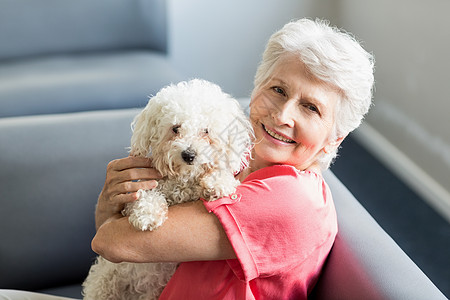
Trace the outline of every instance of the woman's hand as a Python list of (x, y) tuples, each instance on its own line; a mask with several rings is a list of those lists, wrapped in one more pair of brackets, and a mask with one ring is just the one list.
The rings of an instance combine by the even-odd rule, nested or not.
[(130, 156), (125, 158), (114, 160), (109, 163), (107, 167), (106, 178), (104, 186), (99, 196), (95, 216), (97, 229), (110, 218), (115, 216), (121, 212), (125, 204), (137, 200), (138, 196), (137, 190), (142, 189), (152, 189), (156, 187), (157, 183), (155, 179), (161, 178), (159, 172), (152, 168), (151, 160), (147, 158)]

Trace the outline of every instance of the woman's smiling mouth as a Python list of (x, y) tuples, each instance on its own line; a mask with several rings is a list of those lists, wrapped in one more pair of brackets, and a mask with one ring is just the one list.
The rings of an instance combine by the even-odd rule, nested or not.
[(292, 144), (296, 143), (295, 141), (282, 136), (278, 134), (277, 133), (272, 131), (267, 128), (266, 128), (264, 124), (261, 124), (264, 131), (270, 136), (275, 139), (283, 142)]

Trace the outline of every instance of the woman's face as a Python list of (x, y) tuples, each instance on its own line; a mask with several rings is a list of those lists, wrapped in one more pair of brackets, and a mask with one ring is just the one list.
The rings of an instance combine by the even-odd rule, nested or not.
[(295, 56), (287, 56), (280, 59), (266, 83), (254, 93), (250, 106), (250, 118), (255, 131), (256, 140), (253, 153), (258, 168), (276, 164), (286, 164), (296, 166), (300, 171), (319, 167), (317, 159), (323, 151), (333, 151), (343, 139), (331, 140), (331, 136), (334, 123), (335, 109), (340, 95), (338, 91), (320, 82), (310, 79), (306, 73), (303, 64)]

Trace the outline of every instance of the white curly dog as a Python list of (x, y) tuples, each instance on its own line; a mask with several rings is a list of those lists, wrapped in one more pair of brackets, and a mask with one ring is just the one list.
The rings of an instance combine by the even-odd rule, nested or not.
[[(150, 190), (140, 190), (140, 198), (125, 207), (123, 214), (129, 216), (130, 223), (136, 228), (142, 230), (154, 230), (163, 224), (167, 217), (168, 206), (201, 198), (211, 201), (233, 193), (239, 182), (233, 176), (247, 164), (253, 135), (250, 123), (236, 100), (223, 92), (218, 85), (203, 80), (195, 79), (190, 81), (168, 86), (164, 88), (151, 98), (144, 109), (134, 120), (132, 126), (134, 130), (131, 140), (131, 155), (151, 157), (153, 166), (164, 176), (158, 183), (157, 188)], [(98, 256), (96, 263), (92, 266), (83, 286), (84, 299), (94, 300), (109, 299), (157, 299), (176, 269), (177, 263), (126, 263), (114, 264)]]

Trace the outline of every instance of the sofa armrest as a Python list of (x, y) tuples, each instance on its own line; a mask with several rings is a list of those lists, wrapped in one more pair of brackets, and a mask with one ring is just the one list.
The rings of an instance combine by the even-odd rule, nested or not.
[(340, 299), (352, 300), (353, 299), (447, 299), (429, 279), (378, 224), (330, 170), (324, 175), (331, 189), (335, 203), (338, 217), (339, 231), (334, 245), (325, 266), (324, 271), (314, 291), (313, 299), (325, 299), (329, 300)]

